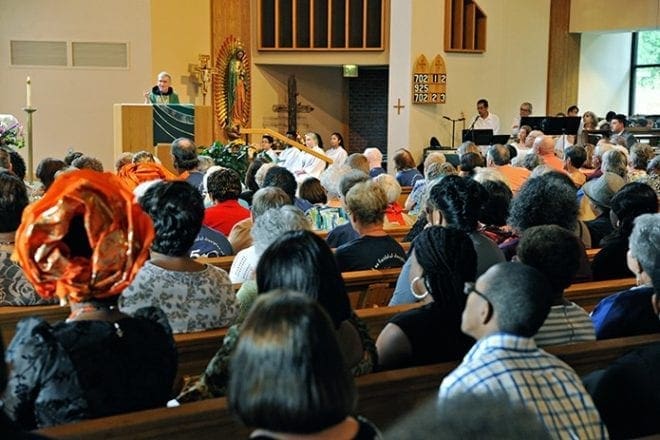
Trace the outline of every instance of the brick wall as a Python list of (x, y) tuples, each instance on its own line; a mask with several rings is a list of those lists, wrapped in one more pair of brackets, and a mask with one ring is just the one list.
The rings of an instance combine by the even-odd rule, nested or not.
[(367, 147), (375, 146), (380, 148), (385, 156), (387, 149), (387, 125), (388, 71), (386, 67), (380, 68), (360, 68), (358, 78), (348, 78), (349, 98), (348, 118), (349, 122), (349, 132), (347, 143), (349, 154), (355, 152), (361, 152)]

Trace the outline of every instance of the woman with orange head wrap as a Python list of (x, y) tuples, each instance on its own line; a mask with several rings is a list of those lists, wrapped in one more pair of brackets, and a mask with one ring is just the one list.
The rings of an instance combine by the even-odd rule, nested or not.
[(124, 165), (117, 173), (118, 176), (129, 189), (133, 190), (140, 184), (144, 182), (156, 180), (175, 180), (177, 177), (160, 164), (155, 162), (137, 162)]
[(38, 294), (45, 298), (59, 297), (61, 304), (70, 303), (71, 313), (66, 321), (51, 325), (40, 318), (33, 317), (19, 321), (16, 334), (7, 351), (7, 360), (13, 365), (8, 385), (2, 400), (6, 414), (24, 429), (29, 429), (159, 406), (167, 401), (176, 372), (176, 351), (167, 319), (161, 310), (153, 307), (140, 309), (131, 317), (120, 312), (117, 307), (117, 296), (128, 286), (147, 257), (154, 234), (150, 219), (133, 200), (133, 195), (115, 175), (81, 170), (64, 174), (56, 180), (42, 199), (27, 207), (16, 235), (15, 256)]

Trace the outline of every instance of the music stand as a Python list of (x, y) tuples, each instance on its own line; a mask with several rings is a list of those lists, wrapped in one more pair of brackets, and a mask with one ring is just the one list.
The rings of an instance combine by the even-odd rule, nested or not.
[(462, 142), (471, 141), (478, 145), (490, 145), (490, 142), (493, 136), (493, 129), (469, 129), (467, 130), (462, 130)]
[(510, 138), (510, 135), (493, 135), (491, 141), (489, 145), (501, 144), (502, 145), (507, 145)]
[(577, 117), (546, 117), (543, 122), (541, 130), (547, 135), (576, 135), (578, 131), (581, 119), (582, 118), (575, 116)]
[(530, 126), (534, 130), (542, 130), (543, 122), (548, 117), (544, 116), (529, 116), (525, 117), (521, 117), (519, 128), (525, 125)]

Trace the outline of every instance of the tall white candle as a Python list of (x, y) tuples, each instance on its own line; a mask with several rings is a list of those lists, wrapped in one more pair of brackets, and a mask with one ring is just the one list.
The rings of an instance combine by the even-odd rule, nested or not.
[(31, 80), (29, 76), (27, 76), (26, 83), (26, 106), (27, 108), (31, 108)]
[(27, 108), (31, 108), (31, 81), (30, 76), (27, 76), (26, 83), (26, 106)]

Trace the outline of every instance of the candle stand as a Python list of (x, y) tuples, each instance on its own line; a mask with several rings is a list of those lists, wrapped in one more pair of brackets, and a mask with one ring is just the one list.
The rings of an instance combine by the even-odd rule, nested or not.
[(30, 107), (22, 108), (27, 114), (27, 119), (26, 130), (27, 138), (26, 140), (28, 152), (27, 164), (28, 172), (28, 178), (30, 183), (34, 182), (33, 157), (33, 114), (38, 109)]

